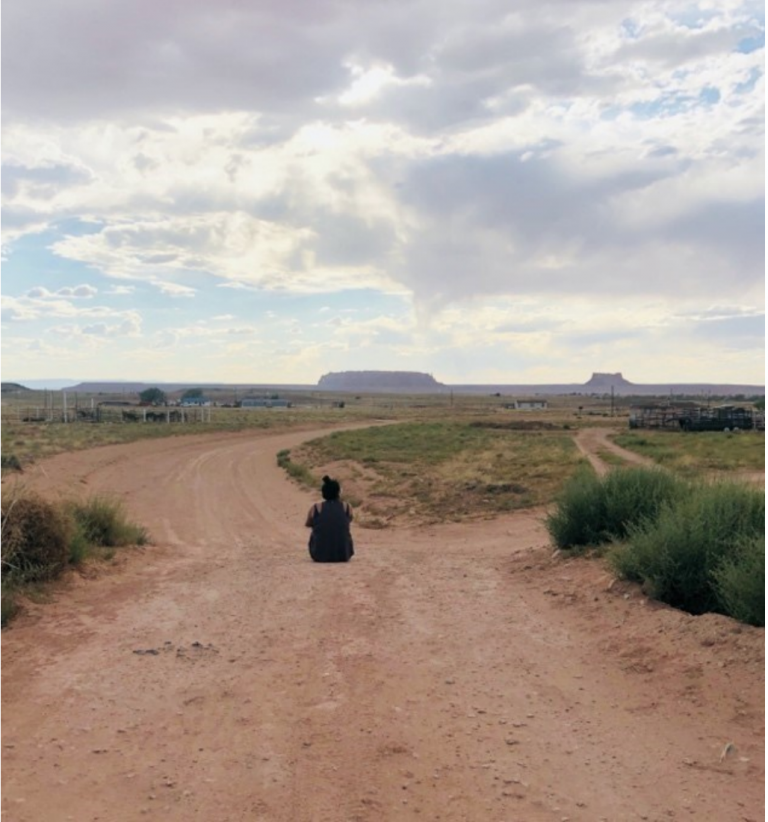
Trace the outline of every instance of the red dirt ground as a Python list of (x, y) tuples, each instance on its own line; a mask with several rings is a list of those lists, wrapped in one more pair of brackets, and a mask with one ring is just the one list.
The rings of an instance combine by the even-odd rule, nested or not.
[(318, 433), (256, 434), (252, 432), (134, 443), (55, 457), (27, 471), (24, 483), (50, 496), (106, 492), (123, 499), (131, 517), (149, 528), (154, 545), (123, 553), (114, 568), (86, 579), (74, 574), (47, 603), (31, 604), (3, 635), (3, 822), (161, 820), (165, 822), (357, 822), (387, 820), (536, 822), (653, 820), (744, 821), (764, 819), (764, 632), (718, 616), (693, 617), (647, 601), (635, 587), (613, 582), (601, 562), (553, 555), (540, 511), (518, 513), (489, 522), (373, 531), (355, 529), (357, 555), (348, 566), (314, 565), (307, 556), (304, 516), (314, 497), (289, 482), (276, 464), (275, 453)]

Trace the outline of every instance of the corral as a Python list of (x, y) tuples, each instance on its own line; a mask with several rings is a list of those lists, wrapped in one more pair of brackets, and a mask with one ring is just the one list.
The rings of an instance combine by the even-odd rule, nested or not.
[(705, 406), (690, 402), (678, 402), (661, 404), (655, 403), (630, 407), (629, 428), (664, 428), (673, 430), (698, 431), (764, 430), (764, 415), (751, 408), (733, 405)]
[(3, 422), (8, 424), (19, 423), (119, 423), (148, 422), (179, 423), (210, 422), (211, 407), (189, 408), (147, 407), (133, 406), (127, 403), (101, 403), (84, 407), (20, 406), (3, 408)]

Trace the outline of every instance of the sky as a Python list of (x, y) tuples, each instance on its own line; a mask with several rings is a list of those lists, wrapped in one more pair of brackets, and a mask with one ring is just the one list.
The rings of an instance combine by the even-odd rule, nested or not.
[(764, 384), (764, 5), (753, 0), (643, 2), (639, 0), (216, 0), (28, 0), (4, 5), (2, 33), (2, 379), (64, 378), (179, 382), (314, 383), (327, 371), (421, 370), (448, 384), (581, 383), (595, 371), (620, 372), (633, 383), (698, 382)]

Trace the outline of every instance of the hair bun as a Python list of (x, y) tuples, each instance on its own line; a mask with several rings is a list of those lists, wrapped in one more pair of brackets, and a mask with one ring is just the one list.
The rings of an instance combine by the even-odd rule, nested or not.
[(323, 482), (326, 483), (331, 482), (331, 478), (328, 476), (326, 475), (322, 477)]

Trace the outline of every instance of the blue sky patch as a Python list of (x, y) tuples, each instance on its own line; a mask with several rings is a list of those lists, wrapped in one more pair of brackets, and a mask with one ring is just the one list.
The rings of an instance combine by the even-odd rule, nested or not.
[(736, 47), (736, 51), (747, 54), (765, 48), (765, 33), (763, 32), (759, 34), (741, 39)]

